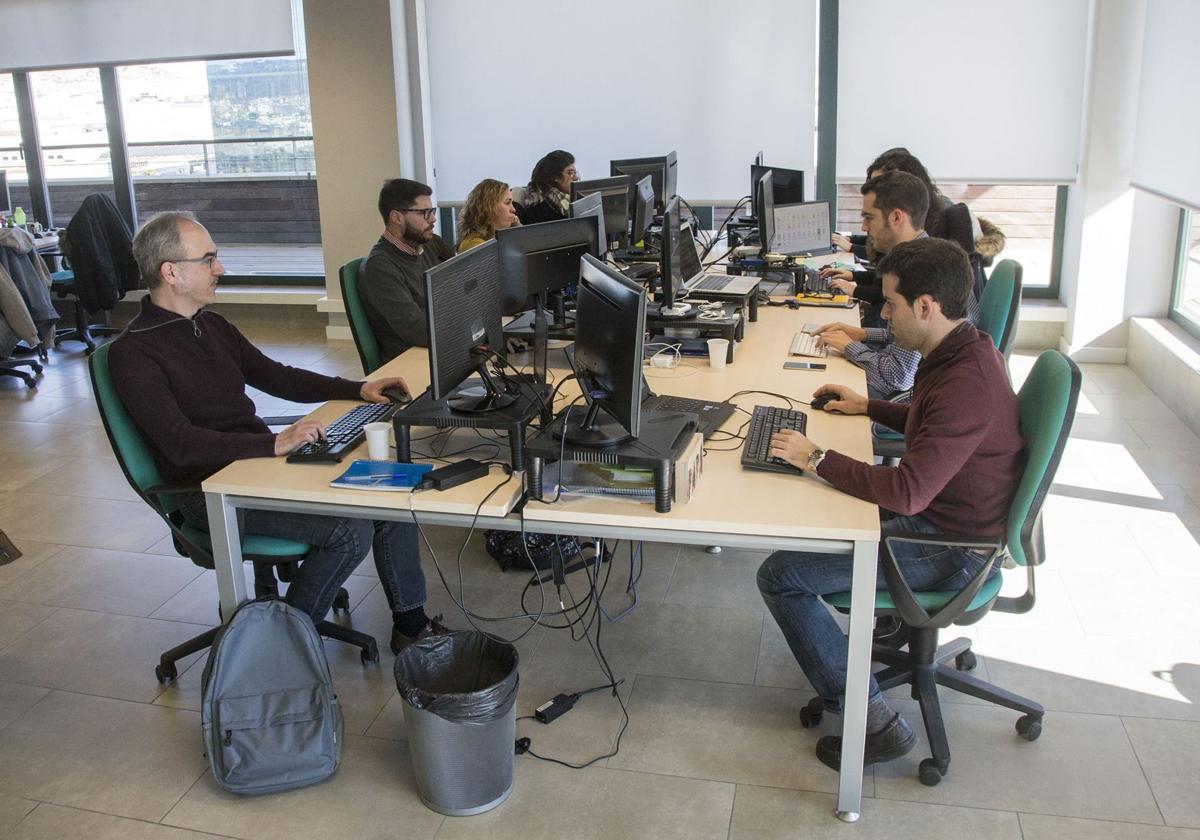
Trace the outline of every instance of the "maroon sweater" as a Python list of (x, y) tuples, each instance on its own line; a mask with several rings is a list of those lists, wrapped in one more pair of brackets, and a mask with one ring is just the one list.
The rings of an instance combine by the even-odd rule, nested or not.
[(148, 440), (163, 480), (175, 484), (197, 483), (237, 459), (273, 456), (275, 436), (258, 416), (245, 388), (249, 386), (286, 400), (310, 404), (335, 399), (360, 399), (360, 383), (298, 369), (270, 360), (221, 315), (202, 310), (190, 319), (156, 306), (148, 297), (142, 299), (141, 311), (111, 346), (108, 357), (115, 387), (124, 407)]
[(817, 473), (840, 490), (902, 515), (922, 514), (945, 533), (990, 537), (1003, 535), (1009, 507), (1023, 468), (1024, 442), (1020, 434), (1017, 400), (1006, 375), (1004, 360), (988, 336), (965, 323), (948, 335), (917, 369), (911, 405), (869, 400), (868, 414), (872, 419), (905, 434), (905, 453), (899, 467), (872, 466), (831, 451), (818, 467)]

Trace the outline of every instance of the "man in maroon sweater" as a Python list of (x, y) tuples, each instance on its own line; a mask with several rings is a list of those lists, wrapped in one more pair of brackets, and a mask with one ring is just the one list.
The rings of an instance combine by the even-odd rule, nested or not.
[[(258, 415), (245, 387), (249, 386), (290, 401), (310, 403), (339, 399), (387, 402), (381, 390), (395, 386), (408, 390), (400, 377), (361, 382), (326, 376), (280, 364), (265, 356), (222, 316), (203, 308), (214, 301), (217, 282), (224, 272), (211, 237), (189, 212), (162, 213), (145, 224), (134, 239), (133, 252), (150, 295), (142, 300), (140, 312), (110, 347), (110, 367), (115, 387), (127, 412), (145, 436), (164, 480), (173, 484), (196, 484), (237, 459), (282, 456), (325, 435), (321, 423), (304, 419), (275, 435)], [(252, 510), (243, 512), (242, 533), (300, 540), (313, 546), (286, 592), (286, 600), (318, 621), (328, 612), (341, 585), (373, 546), (376, 567), (393, 613), (392, 649), (396, 652), (413, 639), (446, 629), (425, 614), (425, 580), (420, 565), (415, 525)], [(203, 494), (197, 490), (182, 497), (181, 513), (193, 525), (208, 530)]]
[[(982, 537), (1001, 537), (1023, 463), (1024, 444), (1020, 435), (1017, 401), (1006, 376), (1004, 360), (990, 339), (965, 320), (974, 278), (966, 255), (956, 243), (927, 237), (898, 245), (877, 265), (884, 292), (883, 317), (890, 321), (898, 345), (921, 352), (911, 405), (868, 399), (841, 385), (824, 385), (813, 395), (834, 394), (824, 410), (864, 415), (905, 434), (905, 455), (897, 468), (859, 462), (835, 451), (824, 451), (799, 432), (782, 431), (772, 439), (772, 454), (817, 474), (840, 490), (883, 507), (882, 532), (956, 533)], [(829, 709), (839, 709), (845, 688), (846, 640), (819, 596), (850, 589), (852, 560), (840, 555), (776, 552), (763, 563), (758, 573), (758, 586), (800, 666)], [(960, 589), (978, 572), (986, 557), (973, 550), (901, 542), (895, 548), (904, 577), (913, 589)], [(913, 747), (917, 738), (905, 721), (889, 707), (872, 677), (869, 700), (865, 760), (868, 764), (900, 757)], [(817, 757), (836, 770), (840, 765), (841, 737), (827, 736), (818, 740)], [(881, 571), (878, 586), (887, 586)]]

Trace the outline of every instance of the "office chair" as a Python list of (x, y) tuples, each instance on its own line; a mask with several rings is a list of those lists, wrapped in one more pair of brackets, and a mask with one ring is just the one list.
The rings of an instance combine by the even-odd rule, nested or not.
[[(919, 702), (932, 754), (919, 764), (919, 777), (924, 785), (937, 785), (949, 769), (950, 751), (937, 693), (938, 684), (1023, 713), (1016, 723), (1016, 732), (1027, 741), (1036, 740), (1042, 732), (1043, 706), (964, 673), (977, 664), (969, 639), (961, 638), (939, 646), (938, 631), (953, 624), (967, 625), (977, 622), (991, 609), (1014, 613), (1027, 613), (1035, 603), (1034, 569), (1045, 561), (1041, 513), (1069, 435), (1081, 386), (1081, 372), (1069, 358), (1051, 349), (1040, 356), (1018, 394), (1020, 429), (1026, 444), (1026, 463), (1010, 508), (1004, 537), (998, 540), (962, 535), (935, 537), (925, 534), (885, 534), (881, 559), (887, 587), (876, 595), (875, 613), (898, 617), (909, 629), (908, 652), (881, 645), (873, 646), (873, 660), (888, 666), (874, 675), (882, 692), (901, 684), (911, 685), (911, 696)], [(912, 591), (907, 585), (892, 553), (893, 543), (914, 542), (991, 550), (989, 561), (962, 591)], [(1026, 568), (1027, 590), (1017, 598), (998, 598), (1002, 583), (1001, 575), (987, 576), (1001, 555)], [(822, 716), (824, 701), (817, 696), (801, 711), (801, 722), (806, 727), (818, 724)], [(850, 592), (827, 595), (823, 600), (843, 613), (850, 609)]]
[(381, 367), (381, 356), (378, 342), (371, 328), (358, 288), (359, 276), (365, 265), (365, 258), (357, 258), (340, 267), (339, 276), (343, 300), (354, 343), (362, 364), (364, 376)]
[[(137, 495), (161, 517), (170, 530), (176, 550), (202, 568), (213, 569), (212, 543), (209, 534), (185, 521), (179, 509), (178, 494), (197, 491), (199, 486), (170, 486), (163, 483), (147, 443), (121, 403), (111, 378), (108, 359), (109, 345), (101, 345), (89, 357), (90, 377), (99, 412), (108, 438), (124, 475)], [(255, 596), (278, 595), (278, 580), (288, 582), (311, 547), (303, 542), (271, 537), (250, 535), (241, 538), (244, 557), (255, 565)], [(160, 683), (177, 679), (176, 661), (211, 646), (220, 625), (163, 653), (154, 671)], [(362, 662), (377, 662), (379, 658), (377, 643), (372, 636), (322, 619), (315, 625), (322, 636), (360, 647)], [(334, 611), (349, 612), (349, 596), (346, 588), (340, 588), (333, 605)]]

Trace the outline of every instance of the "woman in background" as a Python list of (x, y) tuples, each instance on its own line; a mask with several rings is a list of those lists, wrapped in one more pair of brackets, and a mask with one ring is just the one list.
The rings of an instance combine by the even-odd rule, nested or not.
[(507, 184), (494, 179), (484, 179), (470, 191), (458, 220), (458, 253), (462, 253), (493, 238), (496, 231), (520, 224), (514, 206), (512, 192)]
[(555, 150), (544, 156), (535, 166), (518, 211), (521, 223), (528, 224), (569, 218), (570, 184), (579, 179), (574, 156), (564, 150)]

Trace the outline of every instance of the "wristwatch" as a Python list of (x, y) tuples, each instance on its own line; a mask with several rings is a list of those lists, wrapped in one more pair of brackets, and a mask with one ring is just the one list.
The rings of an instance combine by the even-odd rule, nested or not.
[(809, 455), (807, 461), (807, 470), (815, 472), (817, 468), (826, 455), (826, 451), (818, 447), (812, 450)]

